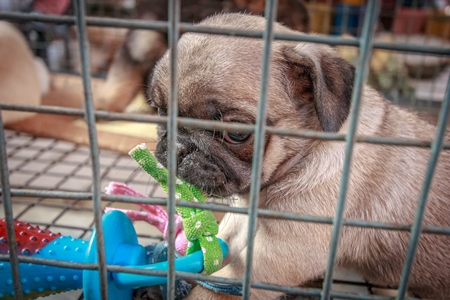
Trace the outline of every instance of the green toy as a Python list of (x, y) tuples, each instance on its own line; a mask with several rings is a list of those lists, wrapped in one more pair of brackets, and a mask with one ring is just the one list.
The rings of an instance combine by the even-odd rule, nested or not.
[[(186, 254), (190, 254), (201, 249), (203, 251), (204, 263), (204, 271), (208, 274), (215, 272), (222, 266), (222, 250), (216, 235), (218, 232), (218, 223), (211, 211), (196, 208), (176, 207), (178, 214), (182, 217), (184, 230), (188, 244)], [(144, 143), (138, 145), (128, 153), (140, 166), (144, 170), (158, 182), (167, 193), (168, 191), (168, 172), (166, 168), (157, 161), (157, 160), (147, 148)], [(202, 203), (206, 202), (206, 196), (204, 192), (198, 188), (178, 178), (175, 178), (176, 182), (175, 198), (178, 200), (198, 202)]]

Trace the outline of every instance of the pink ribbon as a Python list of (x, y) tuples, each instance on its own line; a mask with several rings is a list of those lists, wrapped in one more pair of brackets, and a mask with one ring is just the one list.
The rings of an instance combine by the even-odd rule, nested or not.
[[(119, 210), (123, 212), (133, 221), (144, 221), (156, 227), (163, 235), (166, 241), (168, 238), (168, 215), (166, 211), (159, 206), (147, 204), (143, 204), (135, 203), (140, 207), (146, 211), (129, 210), (125, 210), (113, 208), (105, 208), (105, 212), (113, 210)], [(175, 215), (175, 246), (177, 253), (185, 256), (188, 242), (185, 236), (181, 218), (179, 215)], [(106, 194), (117, 195), (124, 195), (138, 197), (145, 197), (145, 196), (124, 184), (114, 182), (110, 182), (108, 186), (105, 188)]]

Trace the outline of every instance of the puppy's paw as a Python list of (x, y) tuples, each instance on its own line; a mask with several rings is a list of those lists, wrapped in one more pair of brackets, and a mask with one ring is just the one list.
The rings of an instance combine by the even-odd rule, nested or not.
[(200, 286), (196, 286), (190, 293), (186, 300), (236, 300), (241, 299), (241, 297), (233, 296), (225, 294), (220, 293), (216, 293), (210, 290), (204, 288)]

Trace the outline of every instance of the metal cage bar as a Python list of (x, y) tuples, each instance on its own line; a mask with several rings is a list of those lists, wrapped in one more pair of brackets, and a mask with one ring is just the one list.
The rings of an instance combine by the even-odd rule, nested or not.
[[(26, 256), (20, 256), (19, 262), (61, 267), (85, 270), (98, 270), (98, 264), (79, 263), (37, 258)], [(311, 288), (283, 286), (258, 282), (254, 282), (250, 285), (255, 288), (278, 291), (285, 293), (302, 295), (307, 296), (320, 296), (322, 289)], [(190, 280), (208, 281), (222, 284), (237, 285), (241, 284), (241, 280), (211, 276), (200, 274), (195, 274), (183, 272), (175, 272), (175, 276), (178, 278)], [(156, 276), (166, 276), (168, 271), (162, 271), (143, 269), (113, 265), (107, 265), (107, 270), (110, 272), (119, 272), (132, 274)], [(358, 295), (335, 291), (332, 291), (330, 295), (334, 297), (349, 299), (370, 300), (392, 300), (392, 297), (388, 297), (372, 295)], [(7, 255), (0, 255), (0, 261), (9, 261), (9, 256)], [(418, 299), (409, 297), (405, 300), (416, 300)]]
[(323, 288), (322, 300), (328, 300), (330, 296), (331, 285), (334, 271), (334, 267), (342, 225), (350, 174), (351, 164), (352, 160), (360, 106), (364, 85), (367, 79), (372, 47), (372, 41), (380, 8), (380, 0), (370, 0), (367, 10), (371, 12), (368, 17), (365, 18), (362, 36), (360, 40), (361, 46), (360, 56), (353, 87), (350, 116), (351, 116), (349, 129), (346, 138), (347, 143), (345, 153), (343, 172), (341, 179), (340, 190), (335, 215), (333, 222), (333, 228), (328, 259)]
[[(51, 191), (46, 191), (26, 189), (11, 189), (11, 196), (20, 197), (63, 199), (91, 200), (93, 193), (81, 192)], [(262, 209), (258, 209), (258, 217), (262, 218), (283, 219), (304, 222), (311, 222), (325, 224), (333, 224), (333, 219), (328, 217), (322, 217), (275, 211)], [(360, 219), (343, 219), (343, 226), (363, 227), (367, 228), (406, 231), (411, 231), (412, 224), (392, 224), (381, 222), (358, 220)], [(221, 212), (228, 212), (242, 214), (248, 214), (248, 209), (223, 205), (214, 203), (194, 203), (183, 201), (176, 201), (176, 206), (185, 207), (205, 209)], [(167, 205), (167, 198), (141, 198), (129, 196), (105, 195), (101, 195), (103, 201), (111, 201), (123, 203), (136, 203), (162, 205)], [(450, 228), (446, 227), (430, 226), (423, 226), (423, 233), (450, 235)]]
[(78, 30), (78, 37), (81, 59), (82, 83), (83, 81), (85, 117), (88, 128), (90, 152), (92, 164), (92, 197), (97, 239), (97, 251), (99, 268), (100, 292), (102, 299), (108, 300), (108, 289), (104, 235), (102, 221), (101, 190), (100, 174), (99, 153), (96, 126), (96, 120), (94, 112), (92, 91), (90, 79), (89, 42), (87, 36), (85, 17), (85, 4), (83, 0), (78, 0), (73, 2), (76, 16), (76, 23)]
[[(213, 121), (196, 119), (184, 118), (179, 117), (177, 120), (178, 125), (187, 127), (211, 130), (222, 130), (251, 133), (255, 132), (255, 126), (252, 125), (228, 122)], [(336, 141), (345, 141), (345, 134), (308, 130), (295, 130), (266, 126), (266, 133), (292, 137)], [(41, 106), (39, 107), (28, 105), (0, 104), (0, 108), (4, 110), (12, 110), (63, 115), (76, 116), (84, 116), (84, 111), (80, 109), (59, 107), (57, 106)], [(166, 124), (168, 118), (159, 116), (132, 114), (117, 113), (102, 111), (96, 111), (95, 115), (97, 119), (110, 121), (117, 120), (147, 123)], [(355, 142), (401, 146), (419, 147), (430, 148), (433, 141), (426, 141), (394, 138), (358, 135), (355, 138)], [(450, 149), (450, 142), (443, 142), (443, 149)]]
[(272, 43), (274, 31), (274, 21), (275, 23), (278, 0), (267, 0), (265, 12), (266, 18), (266, 26), (264, 34), (264, 38), (262, 70), (260, 85), (260, 93), (258, 105), (258, 112), (256, 122), (254, 146), (253, 151), (252, 168), (249, 203), (247, 240), (246, 255), (246, 259), (243, 286), (243, 299), (249, 299), (250, 295), (250, 286), (252, 270), (253, 254), (254, 242), (256, 230), (257, 212), (259, 201), (259, 192), (261, 188), (261, 180), (263, 153), (265, 140), (266, 114), (266, 107), (270, 68), (272, 48)]
[[(134, 29), (144, 29), (168, 32), (169, 23), (160, 21), (125, 20), (112, 18), (86, 17), (86, 24), (92, 26), (115, 27)], [(357, 40), (347, 39), (331, 36), (315, 36), (278, 33), (274, 33), (274, 40), (280, 40), (319, 43), (329, 44), (335, 46), (342, 45), (358, 47), (359, 43)], [(260, 31), (244, 30), (238, 30), (201, 26), (195, 26), (189, 23), (180, 23), (179, 28), (180, 32), (191, 32), (224, 35), (238, 36), (256, 38), (262, 38), (264, 33)], [(438, 55), (450, 56), (450, 50), (438, 47), (430, 47), (415, 45), (399, 44), (383, 42), (373, 42), (373, 48), (378, 49), (402, 51), (414, 53), (422, 53)], [(0, 19), (15, 21), (30, 21), (51, 22), (59, 24), (74, 24), (75, 20), (72, 16), (51, 16), (32, 14), (9, 12), (0, 12)]]
[(170, 65), (170, 74), (167, 127), (168, 129), (168, 149), (169, 153), (167, 159), (169, 180), (168, 189), (169, 199), (168, 203), (169, 225), (168, 229), (169, 233), (168, 238), (168, 258), (169, 266), (167, 275), (168, 281), (167, 295), (168, 299), (174, 299), (175, 291), (175, 270), (174, 266), (175, 254), (175, 212), (175, 180), (177, 165), (177, 138), (178, 126), (177, 122), (178, 112), (177, 98), (178, 90), (178, 76), (177, 67), (178, 49), (177, 44), (179, 36), (180, 0), (169, 0), (169, 24), (171, 25), (169, 29)]

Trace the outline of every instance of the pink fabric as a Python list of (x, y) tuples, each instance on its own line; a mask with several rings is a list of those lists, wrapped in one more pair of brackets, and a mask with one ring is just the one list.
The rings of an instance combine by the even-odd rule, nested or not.
[[(168, 213), (162, 208), (160, 206), (147, 204), (141, 204), (135, 203), (146, 211), (124, 210), (112, 208), (106, 208), (105, 211), (118, 210), (123, 212), (133, 221), (145, 221), (154, 226), (161, 232), (166, 240), (168, 239)], [(188, 242), (185, 236), (181, 218), (179, 215), (175, 215), (175, 246), (178, 253), (185, 256)], [(146, 197), (124, 184), (114, 182), (110, 182), (106, 189), (106, 194), (119, 195), (124, 195), (138, 197)]]
[(66, 11), (70, 4), (70, 0), (36, 0), (34, 3), (34, 9), (39, 12), (44, 14), (61, 15)]

